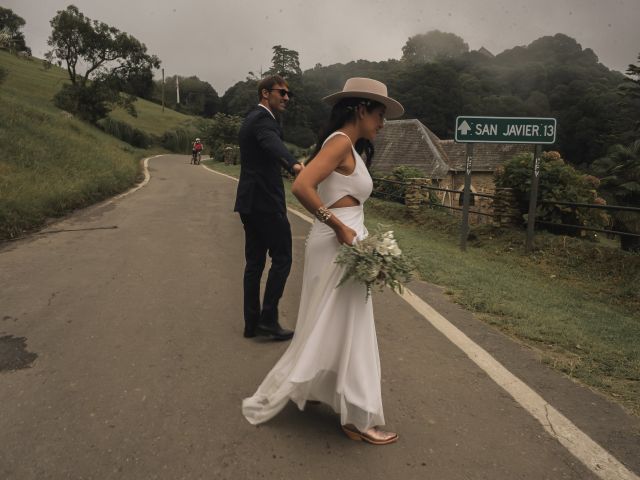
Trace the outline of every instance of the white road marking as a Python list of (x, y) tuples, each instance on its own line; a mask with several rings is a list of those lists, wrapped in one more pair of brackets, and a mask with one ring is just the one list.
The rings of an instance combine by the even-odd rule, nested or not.
[(143, 162), (143, 170), (145, 177), (143, 181), (129, 190), (112, 198), (109, 203), (120, 199), (131, 194), (147, 185), (150, 180), (150, 174), (148, 168), (149, 161), (154, 158), (160, 157), (164, 155), (156, 155), (154, 156), (145, 158)]
[[(603, 480), (640, 480), (637, 476), (552, 406), (530, 387), (509, 371), (499, 362), (429, 305), (406, 287), (404, 293), (398, 295), (403, 299), (450, 341), (461, 350), (479, 367), (540, 423), (546, 431), (595, 474)], [(312, 218), (289, 207), (289, 212), (312, 224)], [(234, 178), (206, 167), (210, 172), (230, 178), (237, 182)]]
[(407, 288), (401, 297), (464, 353), (537, 420), (541, 423), (545, 430), (599, 477), (605, 480), (640, 480), (638, 477), (570, 421), (521, 380), (515, 376), (483, 349), (429, 305)]

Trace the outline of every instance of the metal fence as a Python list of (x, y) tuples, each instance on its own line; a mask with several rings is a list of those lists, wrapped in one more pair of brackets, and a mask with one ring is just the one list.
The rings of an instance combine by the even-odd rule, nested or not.
[[(632, 212), (640, 214), (640, 208), (635, 207), (608, 205), (578, 203), (558, 201), (548, 201), (544, 200), (537, 203), (548, 205), (553, 205), (568, 206), (574, 211), (579, 208), (598, 209), (608, 211), (623, 211)], [(552, 226), (570, 228), (578, 230), (598, 232), (632, 238), (640, 238), (640, 234), (636, 234), (632, 233), (594, 227), (587, 225), (575, 225), (556, 222), (549, 222), (536, 219), (535, 222), (536, 225)]]
[[(373, 177), (374, 187), (373, 196), (390, 200), (400, 203), (406, 203), (405, 196), (409, 188), (432, 192), (447, 192), (462, 196), (464, 191), (404, 181), (394, 180), (378, 177)], [(595, 232), (632, 238), (640, 238), (640, 234), (625, 232), (608, 228), (596, 227), (584, 224), (579, 225), (556, 222), (550, 222), (537, 219), (534, 214), (534, 223), (536, 227), (561, 227), (583, 231)], [(623, 206), (580, 203), (571, 202), (542, 200), (537, 202), (542, 205), (556, 205), (569, 207), (574, 211), (579, 208), (598, 209), (613, 212), (622, 211), (640, 214), (640, 208)], [(491, 211), (484, 211), (469, 209), (467, 213), (494, 218), (498, 216), (494, 210), (496, 195), (484, 193), (469, 192), (471, 197), (487, 198), (491, 200), (490, 204), (484, 205)], [(420, 200), (419, 204), (425, 204), (431, 207), (463, 212), (465, 210), (458, 206), (446, 205), (443, 199), (435, 202), (430, 194), (429, 201)]]

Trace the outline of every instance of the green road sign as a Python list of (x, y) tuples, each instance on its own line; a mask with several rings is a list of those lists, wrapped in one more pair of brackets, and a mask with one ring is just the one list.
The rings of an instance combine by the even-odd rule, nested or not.
[(458, 116), (456, 120), (455, 141), (463, 143), (514, 143), (537, 144), (554, 144), (556, 136), (556, 119), (552, 118), (495, 117), (473, 116)]

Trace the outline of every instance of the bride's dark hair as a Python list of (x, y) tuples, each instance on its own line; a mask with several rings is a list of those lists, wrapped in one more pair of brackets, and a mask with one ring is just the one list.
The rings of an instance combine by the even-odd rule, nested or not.
[[(341, 100), (333, 106), (329, 119), (325, 127), (322, 129), (315, 147), (307, 163), (311, 162), (319, 152), (324, 142), (332, 133), (341, 128), (346, 124), (355, 120), (358, 105), (364, 105), (368, 113), (383, 105), (380, 103), (369, 99), (348, 97)], [(370, 167), (374, 153), (374, 145), (367, 139), (361, 138), (356, 141), (354, 147), (360, 155), (364, 154), (367, 167)]]

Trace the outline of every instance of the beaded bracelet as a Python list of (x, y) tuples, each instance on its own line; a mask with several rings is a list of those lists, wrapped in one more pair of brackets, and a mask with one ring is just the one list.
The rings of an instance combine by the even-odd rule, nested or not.
[(327, 222), (332, 215), (332, 214), (326, 207), (322, 206), (316, 210), (316, 211), (314, 215), (320, 222), (325, 223)]

